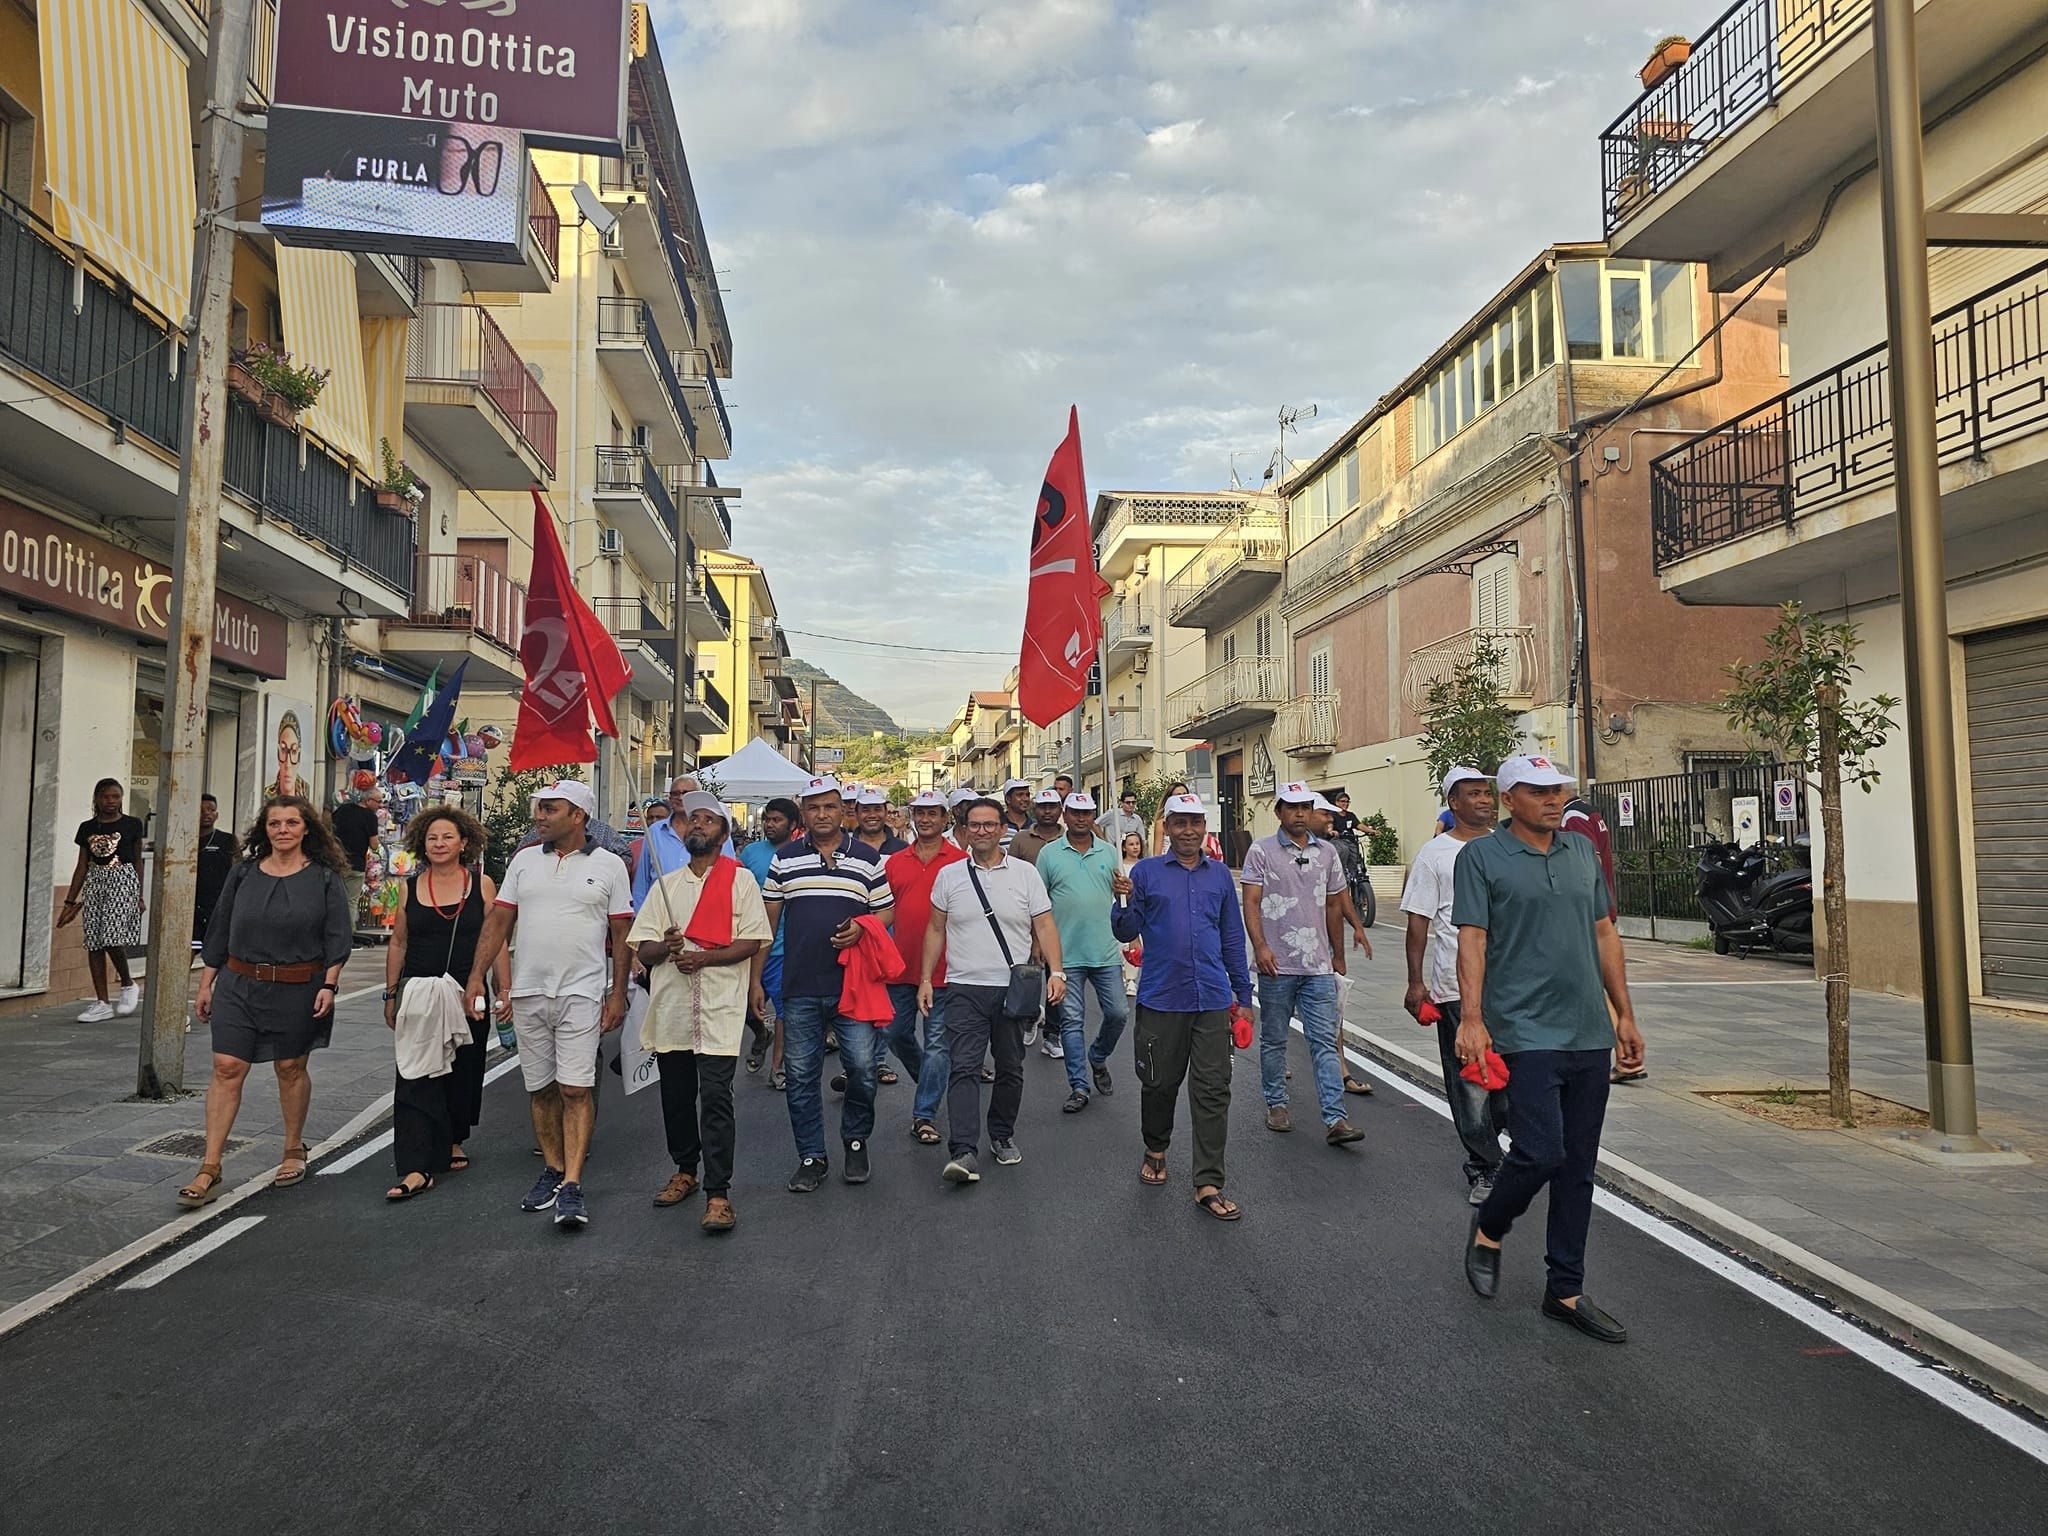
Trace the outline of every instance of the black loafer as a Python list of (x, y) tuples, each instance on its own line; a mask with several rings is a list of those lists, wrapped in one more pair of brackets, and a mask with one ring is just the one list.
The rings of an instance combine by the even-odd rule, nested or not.
[(1497, 1294), (1499, 1279), (1501, 1250), (1497, 1247), (1485, 1247), (1478, 1242), (1478, 1212), (1474, 1210), (1464, 1260), (1465, 1275), (1474, 1292), (1483, 1299), (1492, 1300)]
[(1588, 1336), (1602, 1342), (1618, 1344), (1627, 1341), (1627, 1330), (1620, 1322), (1591, 1302), (1588, 1297), (1581, 1295), (1574, 1306), (1568, 1306), (1547, 1294), (1540, 1307), (1544, 1316), (1566, 1322)]
[(1078, 1113), (1088, 1107), (1089, 1095), (1077, 1090), (1072, 1092), (1062, 1106), (1062, 1112), (1070, 1114)]
[(1109, 1097), (1114, 1092), (1110, 1073), (1105, 1065), (1097, 1064), (1092, 1066), (1092, 1074), (1096, 1092)]

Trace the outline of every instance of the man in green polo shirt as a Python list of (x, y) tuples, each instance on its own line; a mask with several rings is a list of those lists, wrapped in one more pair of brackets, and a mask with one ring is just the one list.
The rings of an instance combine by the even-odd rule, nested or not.
[[(1111, 928), (1112, 883), (1120, 867), (1116, 850), (1096, 832), (1097, 805), (1091, 794), (1081, 792), (1068, 795), (1063, 804), (1064, 836), (1039, 850), (1035, 864), (1048, 891), (1068, 981), (1058, 1033), (1071, 1090), (1062, 1111), (1075, 1114), (1087, 1107), (1092, 1087), (1106, 1095), (1114, 1092), (1107, 1062), (1125, 1028), (1128, 1014), (1123, 986), (1120, 947)], [(1091, 1048), (1085, 1035), (1086, 994), (1092, 986), (1101, 1012), (1101, 1027)]]
[(1458, 930), (1457, 973), (1463, 1012), (1454, 1047), (1460, 1063), (1484, 1061), (1490, 1048), (1506, 1060), (1510, 1148), (1488, 1196), (1475, 1212), (1465, 1259), (1466, 1278), (1483, 1299), (1497, 1294), (1502, 1241), (1546, 1183), (1550, 1188), (1546, 1249), (1547, 1281), (1541, 1312), (1604, 1342), (1624, 1342), (1626, 1329), (1583, 1294), (1584, 1258), (1611, 1065), (1640, 1069), (1645, 1053), (1627, 992), (1624, 959), (1596, 849), (1584, 836), (1559, 830), (1573, 778), (1540, 754), (1504, 760), (1496, 776), (1506, 824), (1465, 844), (1454, 865), (1452, 921)]

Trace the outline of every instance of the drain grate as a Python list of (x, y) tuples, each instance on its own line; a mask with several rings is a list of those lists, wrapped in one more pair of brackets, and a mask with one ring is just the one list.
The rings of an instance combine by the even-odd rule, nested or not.
[[(203, 1158), (206, 1149), (204, 1133), (200, 1132), (178, 1132), (158, 1138), (132, 1149), (136, 1154), (183, 1161)], [(249, 1145), (248, 1140), (231, 1138), (225, 1143), (224, 1158)]]

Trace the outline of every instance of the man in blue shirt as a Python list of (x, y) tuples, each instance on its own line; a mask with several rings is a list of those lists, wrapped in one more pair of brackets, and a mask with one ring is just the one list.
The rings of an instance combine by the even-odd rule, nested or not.
[[(757, 1073), (772, 1038), (778, 1033), (784, 948), (782, 936), (778, 931), (771, 946), (755, 952), (747, 1022), (754, 1035), (747, 1057), (747, 1072)], [(791, 838), (801, 815), (794, 801), (779, 796), (766, 803), (759, 816), (759, 835), (748, 842), (737, 857), (763, 888), (775, 853)], [(778, 1040), (772, 1072), (781, 1088), (781, 1048)], [(765, 1005), (757, 1010), (750, 1000), (758, 994)]]
[(1113, 877), (1113, 931), (1120, 942), (1144, 941), (1134, 1036), (1145, 1152), (1139, 1178), (1151, 1187), (1167, 1183), (1167, 1158), (1181, 1084), (1186, 1080), (1194, 1142), (1193, 1173), (1198, 1205), (1219, 1220), (1237, 1220), (1242, 1209), (1222, 1194), (1229, 1108), (1233, 1018), (1250, 1015), (1252, 991), (1246, 960), (1246, 943), (1236, 884), (1226, 866), (1203, 855), (1207, 811), (1198, 797), (1185, 794), (1169, 797), (1163, 807), (1168, 853), (1137, 863), (1130, 874)]
[[(622, 844), (612, 849), (627, 858), (632, 871), (633, 902), (636, 913), (659, 878), (690, 864), (692, 858), (685, 844), (688, 820), (681, 807), (685, 795), (701, 790), (699, 779), (685, 774), (672, 780), (666, 802), (667, 816), (654, 815), (650, 801), (647, 831), (636, 850)], [(721, 852), (727, 857), (735, 857), (735, 849), (729, 836)], [(599, 825), (593, 822), (591, 831), (596, 834)]]

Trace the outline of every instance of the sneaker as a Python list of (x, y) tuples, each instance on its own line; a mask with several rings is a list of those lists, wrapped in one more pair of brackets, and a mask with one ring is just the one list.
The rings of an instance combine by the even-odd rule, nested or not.
[(968, 1151), (952, 1157), (942, 1171), (942, 1179), (946, 1182), (956, 1184), (969, 1184), (980, 1181), (976, 1152)]
[(828, 1166), (826, 1159), (805, 1157), (801, 1160), (798, 1167), (790, 1178), (786, 1187), (790, 1192), (799, 1194), (815, 1192), (822, 1186), (827, 1176)]
[(1091, 1069), (1096, 1092), (1105, 1096), (1112, 1096), (1114, 1091), (1111, 1075), (1104, 1064), (1094, 1064)]
[(1493, 1175), (1483, 1173), (1472, 1181), (1468, 1194), (1468, 1203), (1475, 1207), (1482, 1205), (1492, 1191), (1494, 1183)]
[(1063, 1050), (1053, 1037), (1047, 1036), (1042, 1045), (1042, 1054), (1049, 1059), (1058, 1060), (1064, 1060)]
[(588, 1225), (587, 1205), (579, 1182), (565, 1182), (560, 1184), (553, 1198), (555, 1225), (559, 1228), (570, 1227), (579, 1228)]
[(130, 984), (120, 987), (115, 1012), (119, 1016), (128, 1016), (134, 1014), (139, 1008), (142, 990), (138, 984)]
[(992, 1149), (995, 1162), (1002, 1166), (1012, 1166), (1022, 1162), (1022, 1155), (1012, 1139), (1006, 1138), (992, 1139)]
[(564, 1172), (545, 1166), (542, 1172), (521, 1202), (521, 1209), (530, 1212), (545, 1210), (554, 1206), (564, 1182)]
[(1022, 1042), (1026, 1051), (1039, 1042), (1041, 1031), (1041, 1021), (1033, 1020), (1024, 1031)]
[(857, 1139), (845, 1143), (845, 1156), (842, 1177), (847, 1184), (858, 1184), (866, 1182), (870, 1176), (870, 1171), (867, 1145), (864, 1140)]
[(1062, 1106), (1062, 1113), (1073, 1114), (1078, 1113), (1088, 1107), (1089, 1101), (1089, 1095), (1079, 1090), (1073, 1090)]
[(80, 1022), (100, 1022), (116, 1017), (114, 1006), (103, 1000), (97, 1000), (78, 1015)]

